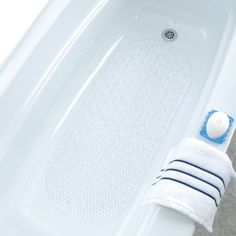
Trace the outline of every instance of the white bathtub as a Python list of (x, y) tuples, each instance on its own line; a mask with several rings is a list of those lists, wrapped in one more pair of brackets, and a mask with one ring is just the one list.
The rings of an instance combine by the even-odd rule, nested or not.
[[(200, 138), (199, 131), (207, 112), (214, 109), (224, 112), (236, 118), (236, 100), (235, 96), (236, 78), (236, 36), (235, 32), (236, 20), (236, 3), (232, 0), (200, 0), (196, 1), (182, 0), (88, 0), (56, 0), (50, 2), (2, 68), (0, 76), (0, 148), (0, 234), (7, 236), (13, 235), (82, 236), (145, 236), (163, 235), (188, 236), (193, 234), (195, 226), (193, 221), (180, 213), (153, 205), (142, 205), (144, 199), (150, 185), (162, 166), (169, 150), (184, 137), (189, 136)], [(167, 29), (173, 29), (177, 37), (172, 41), (164, 40), (163, 31)], [(223, 145), (212, 144), (225, 152), (230, 142), (232, 131)]]

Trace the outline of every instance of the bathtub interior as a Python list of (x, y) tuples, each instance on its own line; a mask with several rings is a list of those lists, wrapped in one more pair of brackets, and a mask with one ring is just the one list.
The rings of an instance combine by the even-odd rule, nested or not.
[[(0, 107), (3, 113), (0, 129), (3, 134), (0, 141), (2, 146), (0, 167), (1, 211), (0, 232), (5, 234), (13, 230), (25, 235), (71, 235), (136, 235), (146, 228), (143, 225), (150, 208), (141, 204), (150, 183), (159, 170), (169, 149), (183, 137), (204, 89), (213, 87), (234, 28), (236, 4), (232, 1), (208, 0), (193, 1), (185, 0), (135, 0), (123, 1), (94, 1), (88, 15), (81, 22), (78, 17), (81, 1), (72, 1), (38, 45), (0, 100)], [(177, 31), (177, 38), (173, 42), (165, 41), (162, 37), (162, 31), (173, 28)], [(56, 33), (65, 28), (64, 36), (66, 44), (57, 45)], [(42, 73), (40, 63), (51, 61)], [(61, 49), (56, 57), (50, 44)], [(67, 27), (71, 27), (71, 33), (66, 32)]]

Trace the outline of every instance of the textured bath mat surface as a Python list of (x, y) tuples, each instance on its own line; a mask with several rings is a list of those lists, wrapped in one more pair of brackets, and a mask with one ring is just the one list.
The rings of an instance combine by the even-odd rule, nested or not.
[(55, 147), (49, 159), (46, 175), (46, 181), (49, 198), (53, 205), (62, 210), (72, 217), (82, 217), (88, 219), (102, 219), (112, 217), (125, 208), (134, 199), (147, 172), (168, 129), (173, 117), (187, 92), (191, 81), (191, 70), (185, 58), (181, 53), (168, 43), (151, 40), (130, 42), (117, 48), (107, 62), (93, 80), (85, 92), (82, 101), (78, 101), (76, 113)]

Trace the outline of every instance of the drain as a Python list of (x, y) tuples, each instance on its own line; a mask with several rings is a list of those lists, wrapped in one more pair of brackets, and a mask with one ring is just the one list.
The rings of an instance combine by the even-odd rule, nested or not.
[(177, 36), (177, 32), (173, 29), (165, 29), (162, 33), (162, 38), (167, 41), (172, 41), (176, 40)]

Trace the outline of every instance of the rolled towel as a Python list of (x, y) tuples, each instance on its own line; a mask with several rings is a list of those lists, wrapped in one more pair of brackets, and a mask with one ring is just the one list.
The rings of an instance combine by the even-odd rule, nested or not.
[(228, 155), (209, 145), (204, 142), (195, 139), (189, 138), (180, 143), (178, 146), (169, 153), (167, 161), (164, 168), (155, 180), (152, 185), (145, 201), (145, 203), (153, 203), (174, 209), (190, 217), (197, 222), (205, 227), (208, 231), (212, 232), (212, 227), (215, 215), (223, 195), (232, 177), (236, 178), (236, 175)]

